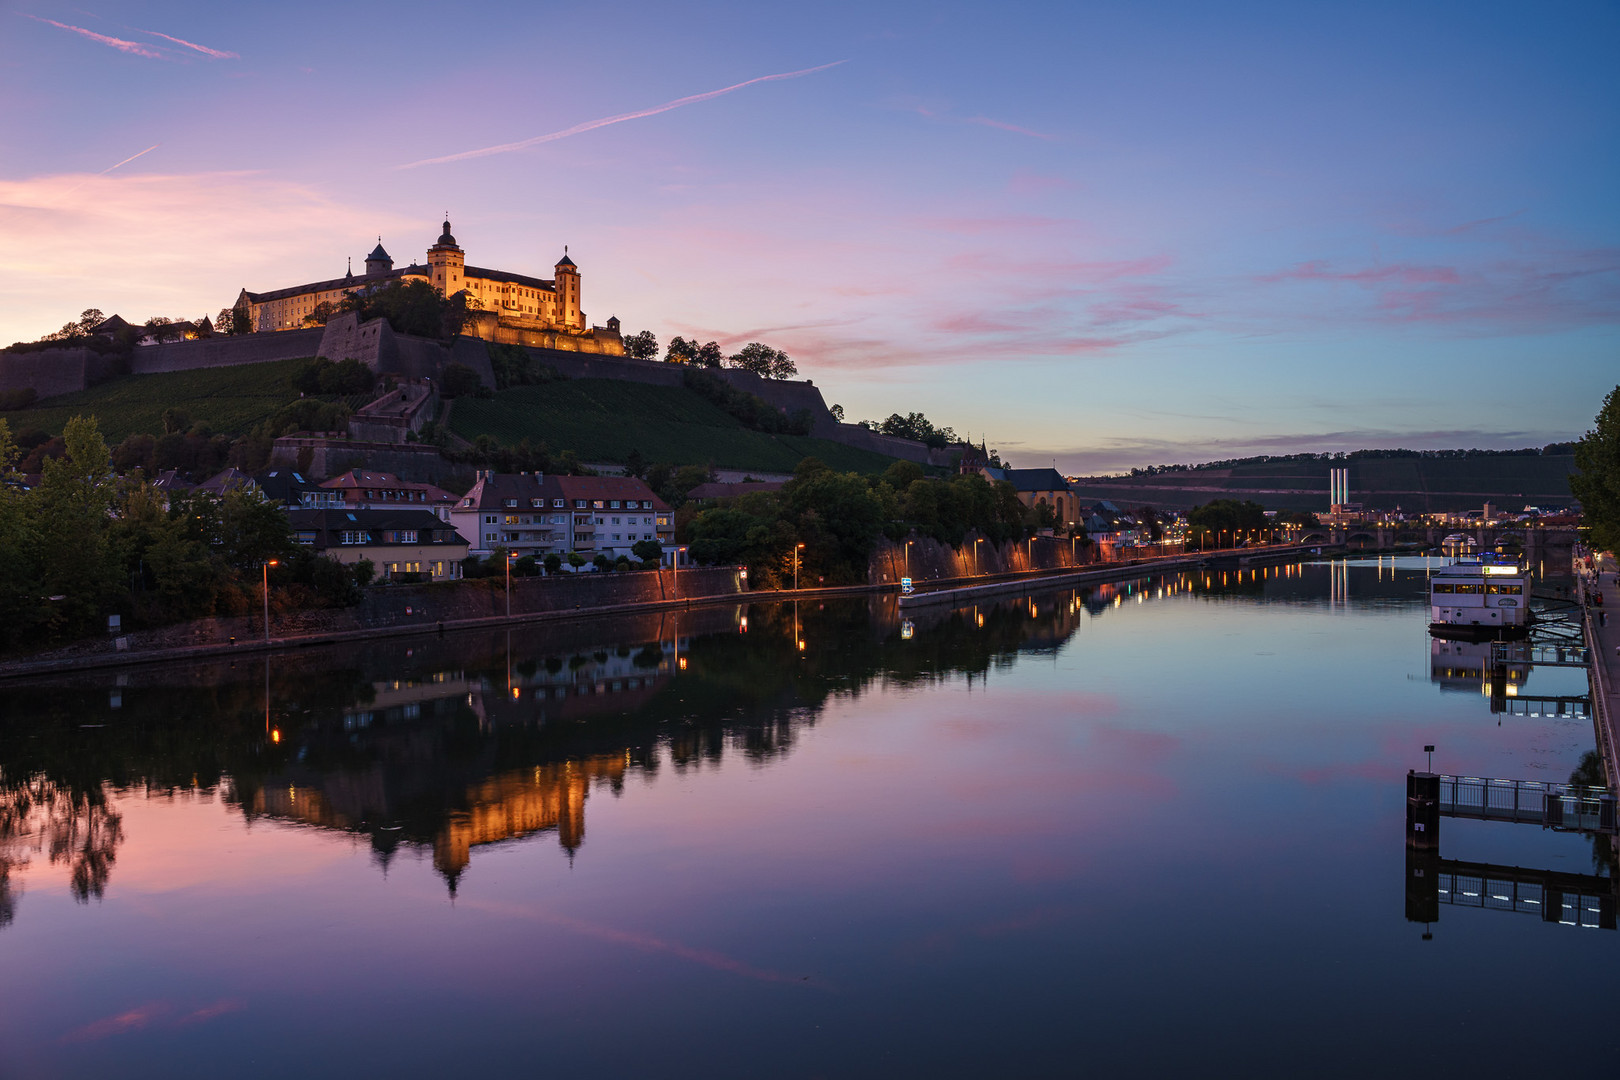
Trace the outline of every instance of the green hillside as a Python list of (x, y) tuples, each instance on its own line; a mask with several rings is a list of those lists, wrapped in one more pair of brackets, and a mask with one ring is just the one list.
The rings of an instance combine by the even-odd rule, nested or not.
[(572, 450), (584, 461), (623, 462), (633, 448), (647, 460), (684, 464), (712, 463), (718, 467), (783, 473), (791, 471), (804, 457), (814, 455), (838, 470), (872, 473), (884, 470), (895, 459), (824, 439), (767, 434), (750, 429), (701, 396), (685, 388), (657, 386), (611, 380), (581, 379), (508, 389), (489, 399), (465, 398), (456, 401), (449, 424), (454, 432), (470, 441), (486, 434), (509, 446), (527, 438), (535, 446), (543, 442), (553, 451)]
[(95, 415), (106, 440), (114, 445), (133, 433), (162, 433), (161, 413), (174, 406), (185, 411), (194, 423), (202, 422), (218, 434), (235, 435), (244, 433), (299, 396), (292, 381), (307, 360), (295, 359), (265, 363), (147, 375), (126, 376), (89, 389), (52, 397), (24, 410), (0, 412), (15, 433), (33, 429), (59, 435), (69, 419), (81, 415)]

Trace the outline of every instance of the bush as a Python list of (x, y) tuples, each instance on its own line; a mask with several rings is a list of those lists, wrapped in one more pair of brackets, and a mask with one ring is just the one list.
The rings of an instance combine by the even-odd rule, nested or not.
[(28, 408), (34, 404), (38, 397), (36, 390), (30, 387), (20, 389), (0, 392), (0, 411), (13, 411)]
[(483, 386), (477, 373), (469, 366), (455, 362), (446, 363), (441, 375), (440, 390), (441, 396), (448, 399), (464, 396), (475, 396)]

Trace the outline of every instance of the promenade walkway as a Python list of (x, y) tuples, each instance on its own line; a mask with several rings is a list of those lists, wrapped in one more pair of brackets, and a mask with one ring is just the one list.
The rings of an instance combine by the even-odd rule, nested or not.
[[(1580, 574), (1587, 639), (1592, 648), (1591, 686), (1596, 734), (1603, 757), (1610, 790), (1620, 790), (1620, 740), (1615, 727), (1620, 723), (1620, 569), (1612, 552), (1594, 556), (1592, 572)], [(1588, 593), (1601, 597), (1601, 604), (1586, 602)]]

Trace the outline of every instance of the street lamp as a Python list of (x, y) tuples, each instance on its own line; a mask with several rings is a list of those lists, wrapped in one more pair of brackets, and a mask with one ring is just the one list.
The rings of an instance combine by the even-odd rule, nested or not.
[(515, 556), (513, 552), (507, 551), (504, 558), (505, 566), (506, 608), (506, 617), (509, 619), (511, 615), (511, 567)]
[(982, 538), (977, 538), (974, 542), (974, 552), (975, 574), (977, 577), (981, 572), (981, 567), (978, 554), (978, 545), (982, 542)]
[(799, 587), (800, 552), (804, 549), (805, 544), (801, 542), (796, 544), (794, 551), (795, 562), (794, 575), (794, 590), (797, 591)]
[(909, 550), (914, 541), (908, 540), (905, 544), (905, 576), (909, 578), (910, 576), (909, 561)]
[(273, 559), (262, 563), (263, 581), (263, 607), (265, 643), (269, 645), (270, 639), (268, 600), (268, 566), (279, 565), (279, 561)]

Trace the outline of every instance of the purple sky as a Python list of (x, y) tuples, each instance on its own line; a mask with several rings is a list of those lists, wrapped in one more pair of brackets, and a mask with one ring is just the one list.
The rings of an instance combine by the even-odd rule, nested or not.
[(92, 305), (134, 319), (214, 313), (244, 287), (264, 290), (337, 275), (381, 238), (400, 263), (422, 257), (447, 209), (473, 264), (547, 276), (565, 242), (580, 266), (587, 316), (657, 333), (778, 345), (853, 419), (915, 409), (999, 448), (1016, 464), (1084, 471), (1265, 452), (1385, 446), (1520, 446), (1579, 436), (1620, 376), (1620, 229), (1617, 225), (1620, 14), (1612, 4), (1516, 5), (486, 4), (21, 4), (2, 0), (0, 25), (0, 225), (9, 242), (0, 277), (0, 342), (38, 337)]

